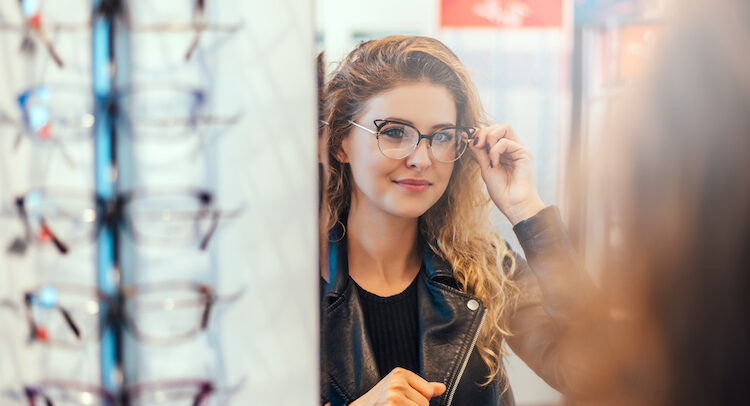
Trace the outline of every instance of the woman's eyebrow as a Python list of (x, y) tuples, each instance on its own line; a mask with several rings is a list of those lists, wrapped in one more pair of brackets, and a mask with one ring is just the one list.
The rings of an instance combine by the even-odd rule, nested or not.
[[(389, 121), (395, 121), (410, 125), (416, 127), (412, 121), (406, 119), (395, 117), (387, 117), (382, 120)], [(457, 125), (453, 123), (441, 123), (439, 124), (434, 125), (430, 128), (433, 130), (445, 127), (452, 127)]]

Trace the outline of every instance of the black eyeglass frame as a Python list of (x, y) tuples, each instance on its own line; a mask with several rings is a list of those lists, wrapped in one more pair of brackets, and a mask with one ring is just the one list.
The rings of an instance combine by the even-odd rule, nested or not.
[[(378, 141), (378, 147), (382, 154), (387, 157), (393, 159), (402, 159), (414, 152), (422, 139), (427, 139), (430, 153), (438, 162), (449, 163), (457, 161), (464, 153), (469, 142), (472, 138), (477, 129), (473, 127), (465, 126), (448, 126), (435, 129), (431, 134), (423, 134), (412, 124), (398, 120), (375, 119), (373, 122), (377, 130), (372, 130), (357, 123), (349, 119), (349, 123), (374, 135)], [(384, 153), (380, 145), (380, 140), (381, 130), (388, 124), (396, 124), (410, 127), (415, 130), (418, 135), (417, 141), (405, 155), (399, 158), (390, 157)], [(435, 136), (441, 132), (449, 129), (453, 129), (465, 131), (468, 135), (459, 151), (458, 144), (456, 147), (456, 158), (450, 161), (444, 161), (437, 158), (432, 151), (432, 143)]]

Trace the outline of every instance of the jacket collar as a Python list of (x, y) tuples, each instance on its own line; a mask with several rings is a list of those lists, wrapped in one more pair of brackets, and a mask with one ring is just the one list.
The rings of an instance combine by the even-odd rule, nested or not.
[[(337, 223), (336, 227), (331, 230), (329, 234), (328, 267), (329, 267), (328, 280), (325, 290), (325, 296), (333, 299), (342, 295), (346, 289), (348, 284), (348, 260), (345, 229), (341, 223)], [(442, 283), (452, 287), (456, 287), (451, 265), (432, 250), (428, 244), (423, 244), (422, 259), (425, 265), (426, 275), (428, 280)]]
[[(430, 249), (428, 244), (423, 244), (424, 281), (418, 284), (418, 306), (420, 329), (420, 372), (425, 380), (444, 382), (449, 389), (440, 397), (435, 399), (431, 404), (446, 405), (465, 363), (472, 348), (472, 341), (480, 327), (485, 309), (479, 300), (457, 290), (451, 266)], [(351, 293), (352, 289), (349, 282), (346, 239), (342, 229), (334, 229), (329, 237), (329, 282), (324, 285), (323, 316), (324, 343), (326, 363), (326, 378), (335, 392), (345, 403), (353, 401), (375, 385), (379, 379), (373, 350), (364, 326), (364, 319), (359, 302), (359, 296)], [(476, 306), (467, 307), (467, 303), (475, 301)]]

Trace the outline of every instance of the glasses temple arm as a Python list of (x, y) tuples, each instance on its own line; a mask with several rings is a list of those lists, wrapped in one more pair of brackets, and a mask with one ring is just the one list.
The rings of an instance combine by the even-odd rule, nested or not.
[(18, 197), (15, 202), (18, 213), (22, 221), (24, 229), (25, 237), (25, 242), (28, 243), (31, 241), (31, 228), (29, 222), (28, 215), (25, 209), (24, 201), (24, 197)]
[(69, 249), (67, 245), (58, 238), (52, 230), (48, 227), (44, 218), (42, 216), (40, 223), (44, 232), (48, 233), (51, 238), (53, 243), (58, 250), (62, 254), (67, 254)]
[(185, 57), (185, 61), (189, 61), (197, 48), (202, 32), (206, 25), (204, 20), (205, 6), (205, 0), (196, 0), (196, 8), (195, 15), (193, 20), (193, 24), (195, 31), (196, 29), (195, 35), (186, 53)]
[(206, 304), (201, 320), (201, 329), (204, 330), (208, 327), (209, 317), (215, 300), (212, 296), (207, 300)]
[(82, 338), (81, 337), (80, 330), (77, 325), (73, 320), (69, 313), (65, 308), (61, 307), (58, 308), (61, 312), (66, 322), (73, 332), (78, 339)]
[(220, 215), (220, 211), (214, 211), (212, 218), (212, 222), (210, 227), (200, 244), (200, 250), (206, 250), (208, 244), (211, 238), (215, 232), (217, 228)]
[(372, 134), (375, 135), (377, 135), (377, 131), (372, 130), (357, 123), (353, 121), (349, 120), (349, 123)]

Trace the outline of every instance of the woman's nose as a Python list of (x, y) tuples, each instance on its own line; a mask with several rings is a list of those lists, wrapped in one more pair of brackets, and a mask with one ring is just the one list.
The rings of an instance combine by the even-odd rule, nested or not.
[(431, 158), (429, 148), (429, 139), (422, 139), (417, 145), (415, 149), (407, 158), (407, 162), (406, 162), (408, 166), (417, 169), (425, 169), (431, 165)]

